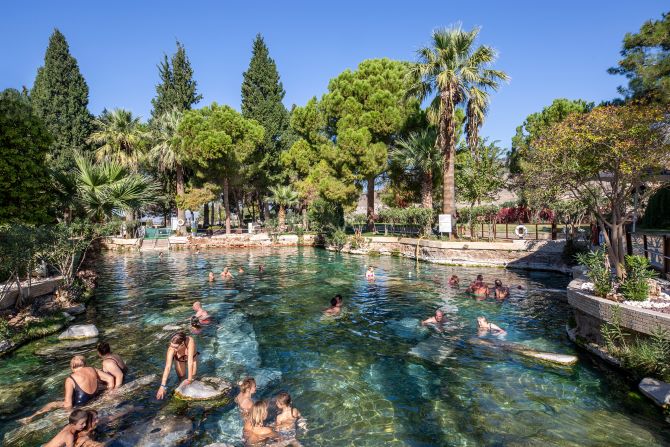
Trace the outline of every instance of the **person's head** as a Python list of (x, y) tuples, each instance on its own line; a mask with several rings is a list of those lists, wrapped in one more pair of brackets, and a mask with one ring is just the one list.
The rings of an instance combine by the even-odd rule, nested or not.
[(209, 273), (210, 278), (211, 277), (215, 276), (214, 275), (214, 274), (211, 270)]
[(69, 418), (69, 424), (73, 426), (77, 431), (81, 431), (85, 429), (87, 425), (89, 416), (88, 411), (81, 409), (76, 409), (70, 413)]
[(240, 392), (253, 394), (256, 390), (256, 383), (255, 379), (251, 377), (246, 377), (248, 378), (243, 379), (240, 385), (240, 389), (242, 391)]
[(177, 349), (182, 345), (186, 343), (187, 337), (184, 331), (179, 331), (172, 336), (170, 340), (170, 345), (173, 349)]
[(105, 342), (100, 342), (97, 346), (97, 351), (99, 355), (103, 357), (111, 353), (111, 349), (109, 343)]
[(342, 304), (343, 300), (342, 296), (340, 294), (336, 294), (338, 295), (335, 295), (335, 299), (337, 300), (337, 304)]
[(259, 401), (255, 402), (251, 410), (251, 422), (252, 426), (263, 426), (268, 414), (268, 403), (264, 399)]
[(200, 321), (198, 317), (194, 315), (194, 316), (191, 317), (190, 322), (191, 325), (193, 329), (197, 329), (201, 327), (201, 325)]
[(76, 369), (87, 366), (86, 365), (86, 361), (84, 357), (80, 355), (76, 355), (71, 359), (70, 364), (70, 366), (73, 371)]
[(502, 287), (502, 281), (500, 279), (496, 279), (494, 282), (495, 286), (498, 287)]
[(439, 309), (435, 311), (435, 320), (439, 322), (442, 321), (444, 317), (444, 313), (440, 310)]
[(229, 272), (229, 268), (228, 267), (224, 267), (223, 271), (224, 273), (228, 273)]
[(372, 272), (374, 270), (372, 266), (369, 266), (368, 269), (369, 272)]
[(459, 279), (457, 275), (453, 274), (455, 275), (452, 275), (450, 279), (453, 280), (457, 281)]
[(95, 410), (88, 410), (87, 412), (88, 414), (86, 428), (89, 429), (94, 429), (97, 425), (99, 421), (98, 414), (99, 413)]
[(484, 316), (480, 316), (478, 317), (477, 318), (477, 322), (479, 327), (483, 327), (487, 325), (488, 323), (485, 317)]
[(197, 311), (201, 309), (202, 309), (201, 303), (199, 301), (195, 301), (192, 306), (193, 310)]
[(477, 281), (483, 281), (483, 276), (482, 274), (478, 274), (476, 278)]
[(333, 297), (332, 299), (331, 297), (330, 303), (332, 307), (335, 307), (338, 303), (337, 298)]
[(278, 393), (275, 399), (276, 401), (277, 408), (281, 409), (291, 407), (292, 400), (290, 394), (287, 392), (283, 391), (279, 393)]

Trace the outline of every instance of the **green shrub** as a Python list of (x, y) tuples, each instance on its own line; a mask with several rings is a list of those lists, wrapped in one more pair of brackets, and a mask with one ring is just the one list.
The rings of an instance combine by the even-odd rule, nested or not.
[(611, 270), (607, 263), (607, 256), (605, 250), (601, 248), (597, 250), (586, 253), (577, 254), (576, 258), (579, 264), (585, 266), (588, 270), (587, 275), (594, 285), (594, 292), (596, 296), (605, 297), (611, 292), (613, 284)]
[(331, 232), (338, 228), (344, 226), (344, 213), (341, 205), (322, 199), (316, 199), (309, 207), (308, 212), (308, 216), (310, 223), (310, 228), (317, 232)]
[(332, 246), (338, 252), (342, 250), (346, 244), (348, 238), (344, 228), (338, 228), (326, 235), (326, 240), (328, 245)]
[(626, 299), (636, 301), (644, 301), (648, 298), (649, 292), (649, 279), (656, 277), (656, 273), (651, 268), (649, 260), (642, 256), (631, 256), (627, 255), (625, 258), (626, 277), (620, 287), (620, 291)]

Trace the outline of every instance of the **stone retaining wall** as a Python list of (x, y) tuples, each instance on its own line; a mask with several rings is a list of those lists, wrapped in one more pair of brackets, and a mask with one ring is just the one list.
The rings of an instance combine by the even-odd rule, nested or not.
[[(22, 292), (24, 295), (24, 299), (30, 299), (49, 294), (54, 293), (62, 280), (62, 276), (58, 276), (56, 277), (33, 281), (29, 289), (27, 281), (22, 282)], [(2, 301), (0, 303), (0, 310), (2, 310), (14, 307), (19, 293), (17, 286), (15, 284), (10, 287)]]
[(540, 241), (518, 240), (510, 242), (490, 242), (444, 241), (389, 237), (366, 237), (362, 246), (352, 249), (350, 244), (344, 247), (343, 252), (363, 254), (375, 253), (405, 257), (434, 263), (456, 265), (498, 267), (569, 272), (570, 268), (563, 263), (561, 256), (565, 241)]

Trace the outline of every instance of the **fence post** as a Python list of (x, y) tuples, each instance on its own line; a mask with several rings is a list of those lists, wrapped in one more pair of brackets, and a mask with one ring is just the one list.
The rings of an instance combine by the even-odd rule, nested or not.
[(630, 256), (633, 254), (632, 239), (631, 233), (628, 231), (627, 230), (626, 235), (627, 254)]
[(493, 225), (493, 239), (495, 242), (495, 240), (497, 236), (497, 223), (496, 221)]
[(643, 236), (643, 249), (645, 258), (649, 259), (648, 249), (648, 245), (647, 236), (645, 233)]
[(536, 221), (535, 226), (535, 236), (536, 240), (539, 240), (538, 231), (538, 224)]
[(505, 225), (505, 239), (508, 239), (508, 222), (506, 222)]
[(551, 230), (551, 240), (556, 240), (557, 238), (557, 226), (555, 221), (552, 221)]
[(482, 221), (481, 226), (481, 239), (484, 239), (484, 224)]
[(663, 249), (664, 257), (663, 261), (664, 268), (664, 272), (667, 279), (667, 275), (670, 271), (670, 240), (669, 240), (667, 235), (663, 235), (663, 243), (664, 251)]

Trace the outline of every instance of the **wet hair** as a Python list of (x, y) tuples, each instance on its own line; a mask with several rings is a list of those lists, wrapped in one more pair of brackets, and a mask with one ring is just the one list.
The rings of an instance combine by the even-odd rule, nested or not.
[(110, 353), (111, 353), (111, 349), (109, 343), (105, 342), (100, 342), (97, 346), (97, 352), (102, 356), (106, 355)]
[(79, 422), (86, 420), (88, 424), (89, 412), (86, 410), (80, 409), (76, 409), (70, 413), (69, 418), (69, 424), (73, 425), (78, 423)]
[(336, 294), (335, 297), (335, 298), (338, 302), (342, 302), (343, 300), (342, 296), (340, 294)]
[(98, 418), (98, 412), (95, 410), (87, 410), (87, 424), (86, 428), (89, 429), (94, 428), (92, 427), (93, 423), (94, 419)]
[(80, 355), (76, 355), (71, 359), (70, 364), (71, 369), (73, 369), (86, 366), (86, 362), (85, 357), (84, 357)]
[(290, 407), (292, 402), (291, 395), (287, 392), (283, 391), (279, 393), (278, 393), (275, 399), (277, 403), (279, 403), (286, 407)]
[(330, 301), (331, 306), (336, 306), (338, 302), (337, 298), (335, 297), (333, 297)]
[(246, 377), (248, 378), (243, 379), (241, 383), (240, 384), (240, 389), (242, 392), (246, 392), (256, 385), (256, 383), (255, 379), (251, 377)]
[(500, 279), (496, 279), (494, 282), (495, 286), (502, 286), (502, 281)]
[(482, 274), (478, 274), (476, 278), (479, 281), (483, 281), (483, 276)]
[(250, 421), (251, 419), (251, 425), (256, 427), (263, 426), (268, 414), (268, 402), (265, 400), (261, 400), (256, 402), (255, 402), (251, 410)]
[(190, 320), (190, 324), (195, 328), (197, 328), (201, 327), (201, 324), (199, 318), (196, 316), (192, 316)]
[(455, 274), (454, 273), (451, 277), (451, 279), (458, 279), (458, 276)]
[(172, 344), (178, 344), (180, 345), (186, 342), (187, 338), (186, 333), (182, 331), (178, 331), (180, 332), (177, 332), (171, 337), (170, 342)]

